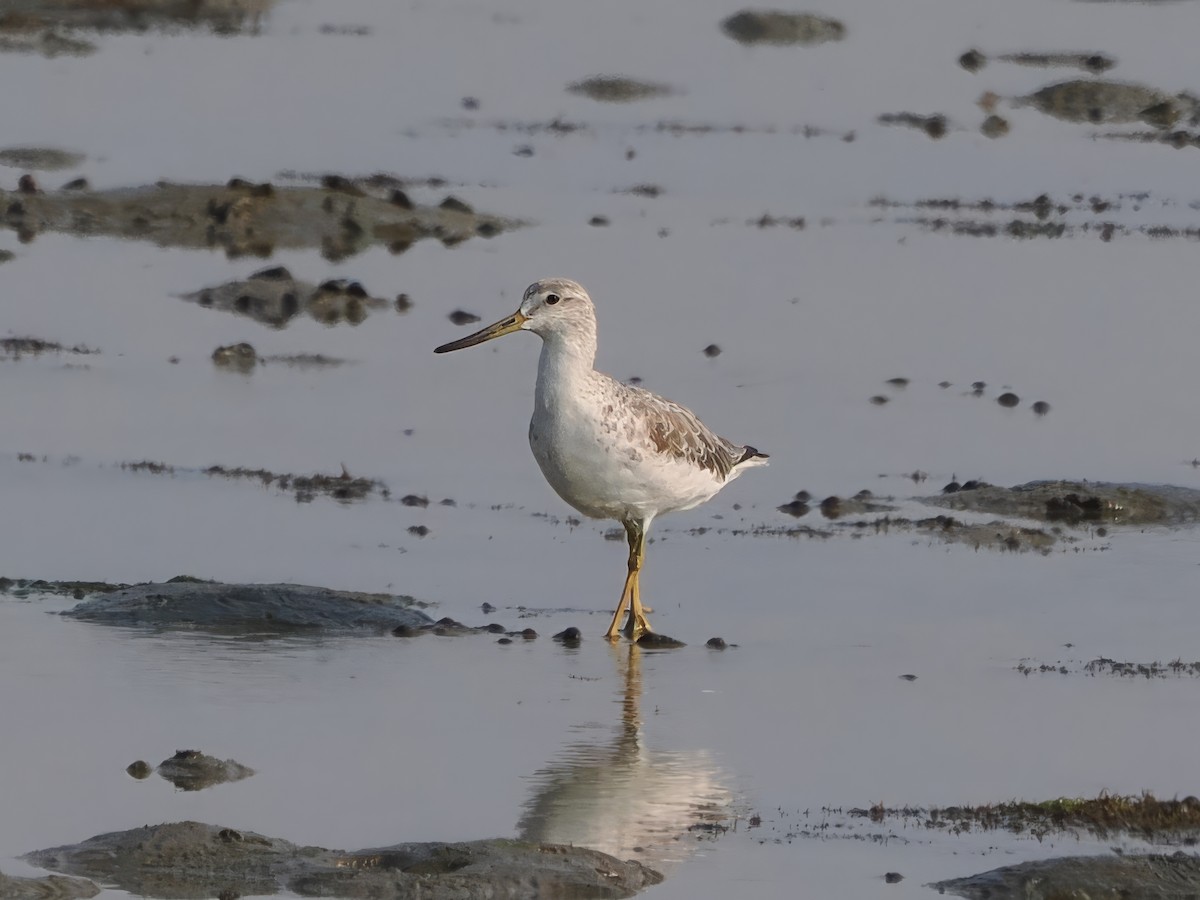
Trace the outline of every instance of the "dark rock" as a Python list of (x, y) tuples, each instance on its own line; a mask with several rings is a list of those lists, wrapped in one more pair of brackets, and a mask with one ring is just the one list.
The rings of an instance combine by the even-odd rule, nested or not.
[(683, 642), (662, 634), (654, 632), (646, 632), (636, 641), (637, 645), (650, 649), (669, 649), (680, 648), (687, 645)]
[(997, 399), (997, 403), (1002, 406), (1008, 408), (1016, 407), (1020, 401), (1019, 397), (1015, 393), (1009, 392), (1004, 392)]
[(453, 324), (461, 326), (474, 323), (481, 321), (481, 316), (461, 310), (455, 310), (447, 316)]
[(574, 626), (571, 626), (554, 635), (552, 639), (567, 644), (577, 644), (581, 642), (582, 636), (580, 629)]
[(129, 765), (125, 771), (132, 777), (139, 780), (143, 780), (153, 773), (153, 768), (145, 760), (137, 760)]
[(706, 642), (706, 646), (711, 649), (726, 649), (728, 645), (724, 639), (720, 637), (713, 637)]

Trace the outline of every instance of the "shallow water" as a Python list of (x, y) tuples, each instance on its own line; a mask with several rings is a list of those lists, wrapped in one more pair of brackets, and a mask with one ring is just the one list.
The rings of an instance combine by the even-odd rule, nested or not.
[[(1195, 659), (1196, 531), (1115, 529), (1048, 556), (983, 553), (902, 534), (821, 540), (735, 535), (719, 530), (792, 522), (774, 509), (795, 494), (932, 494), (955, 475), (1003, 484), (1058, 477), (1200, 485), (1193, 367), (1200, 312), (1194, 301), (1193, 242), (1183, 238), (976, 239), (928, 233), (869, 201), (1149, 195), (1103, 216), (1122, 225), (1197, 225), (1193, 150), (1091, 139), (1094, 129), (999, 104), (1013, 131), (995, 142), (978, 134), (980, 93), (1016, 97), (1074, 75), (996, 63), (973, 75), (954, 62), (962, 51), (1104, 51), (1119, 60), (1109, 76), (1173, 92), (1198, 89), (1191, 66), (1196, 4), (929, 4), (920, 12), (841, 3), (847, 39), (811, 48), (742, 47), (719, 32), (727, 4), (654, 9), (573, 4), (348, 5), (295, 0), (274, 5), (257, 35), (108, 34), (87, 59), (0, 55), (5, 145), (46, 145), (87, 154), (79, 169), (38, 175), (47, 188), (84, 174), (95, 187), (273, 178), (283, 170), (446, 178), (445, 188), (413, 187), (420, 203), (452, 193), (482, 210), (529, 220), (530, 227), (449, 248), (424, 240), (399, 257), (377, 248), (334, 264), (314, 250), (251, 260), (109, 239), (0, 232), (3, 332), (99, 348), (101, 353), (0, 359), (0, 576), (136, 582), (186, 573), (228, 581), (291, 581), (414, 594), (460, 621), (536, 627), (538, 640), (499, 647), (488, 637), (243, 642), (112, 630), (48, 616), (65, 601), (0, 599), (0, 711), (5, 723), (0, 785), (0, 870), (25, 874), (17, 854), (147, 822), (192, 818), (336, 848), (527, 833), (639, 856), (669, 872), (652, 897), (928, 895), (925, 882), (1113, 842), (914, 833), (883, 840), (785, 838), (824, 806), (929, 805), (1151, 790), (1162, 796), (1194, 794), (1197, 683), (1017, 674), (1020, 659)], [(681, 652), (633, 654), (600, 641), (623, 577), (624, 545), (601, 539), (611, 523), (578, 523), (542, 480), (525, 443), (538, 342), (521, 336), (439, 359), (431, 347), (464, 334), (445, 317), (459, 307), (490, 321), (512, 312), (526, 283), (546, 273), (577, 277), (593, 291), (601, 320), (600, 367), (691, 405), (714, 428), (773, 457), (702, 508), (657, 522), (643, 583), (656, 627), (689, 643)], [(354, 277), (376, 295), (410, 294), (414, 308), (332, 328), (302, 317), (280, 331), (177, 298), (272, 264), (308, 281)], [(204, 475), (210, 464), (381, 478), (393, 498), (343, 504)], [(187, 746), (241, 761), (259, 773), (238, 784), (181, 794), (156, 777), (137, 784), (121, 770), (137, 757), (156, 762)], [(213, 348), (249, 340), (261, 355), (319, 352), (353, 364), (316, 371), (269, 364), (243, 376), (213, 367)], [(628, 105), (597, 104), (564, 88), (600, 71), (671, 84), (677, 93)], [(877, 124), (881, 112), (947, 114), (946, 138)], [(763, 214), (805, 218), (805, 229), (752, 226)], [(548, 640), (569, 624), (587, 636), (575, 651)], [(119, 468), (145, 458), (177, 467), (163, 476)], [(369, 26), (366, 36), (321, 33), (322, 24)], [(557, 118), (587, 127), (565, 135), (536, 128)], [(717, 127), (713, 132), (672, 134), (661, 122)], [(715, 816), (735, 830), (680, 832)], [(662, 186), (655, 199), (622, 192), (638, 183)], [(395, 502), (408, 492), (430, 497), (425, 510)], [(702, 646), (714, 634), (739, 645), (721, 653)], [(994, 401), (1008, 387), (1022, 399), (1011, 411)], [(13, 189), (20, 170), (0, 168), (0, 186)]]

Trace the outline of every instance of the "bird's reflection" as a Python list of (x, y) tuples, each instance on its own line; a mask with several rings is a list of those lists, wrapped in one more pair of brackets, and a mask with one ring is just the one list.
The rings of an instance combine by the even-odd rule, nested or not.
[(731, 814), (732, 794), (722, 784), (722, 774), (706, 751), (664, 751), (646, 747), (641, 732), (640, 702), (642, 689), (641, 648), (632, 645), (613, 649), (624, 678), (621, 719), (611, 741), (568, 744), (555, 759), (531, 777), (536, 786), (517, 828), (524, 840), (569, 844), (596, 849), (622, 859), (636, 859), (658, 870), (669, 869), (694, 851), (698, 839), (719, 833)]

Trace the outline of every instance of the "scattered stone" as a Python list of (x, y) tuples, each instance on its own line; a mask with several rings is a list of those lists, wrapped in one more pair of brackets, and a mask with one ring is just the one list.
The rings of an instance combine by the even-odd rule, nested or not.
[(1010, 127), (1008, 121), (999, 115), (993, 114), (986, 117), (981, 126), (981, 133), (988, 138), (995, 139), (1008, 134)]
[(720, 637), (712, 637), (706, 643), (706, 647), (713, 649), (722, 650), (726, 649), (728, 645), (724, 639)]
[(413, 494), (408, 494), (401, 498), (402, 505), (410, 507), (426, 508), (429, 504), (428, 498), (424, 496), (420, 496)]
[(667, 85), (643, 81), (616, 75), (603, 75), (590, 77), (571, 84), (566, 88), (569, 92), (582, 95), (597, 101), (613, 103), (630, 102), (655, 97), (665, 96), (674, 93), (673, 89)]
[(798, 498), (777, 507), (779, 511), (797, 518), (807, 515), (810, 510), (808, 503)]
[(344, 468), (340, 475), (315, 474), (306, 476), (276, 473), (263, 469), (232, 468), (215, 465), (203, 470), (204, 474), (213, 477), (255, 480), (285, 491), (295, 490), (297, 499), (311, 499), (317, 494), (325, 495), (340, 502), (361, 501), (377, 491), (386, 499), (389, 495), (387, 487), (380, 481), (363, 477), (354, 477)]
[(258, 357), (254, 347), (245, 341), (237, 344), (219, 347), (214, 350), (211, 356), (212, 360), (215, 365), (245, 373), (252, 371), (258, 362)]
[(605, 216), (599, 215), (594, 215), (589, 221), (589, 225), (596, 227), (607, 227), (610, 223), (609, 219)]
[(350, 852), (304, 847), (256, 833), (193, 822), (179, 822), (99, 835), (77, 844), (33, 852), (23, 857), (31, 864), (62, 872), (84, 875), (140, 896), (215, 897), (224, 892), (240, 895), (270, 895), (281, 891), (309, 897), (367, 897), (390, 900), (419, 896), (431, 900), (538, 896), (553, 900), (581, 897), (626, 898), (663, 879), (661, 875), (634, 861), (624, 862), (597, 851), (560, 845), (501, 839), (454, 843), (409, 843)]
[(446, 196), (439, 205), (439, 209), (449, 210), (472, 215), (474, 214), (474, 209), (464, 202), (453, 196)]
[(8, 262), (15, 258), (15, 254), (9, 250), (0, 249), (0, 264)]
[(890, 398), (884, 395), (875, 395), (869, 398), (869, 402), (874, 405), (881, 406), (887, 404), (890, 400)]
[(1045, 416), (1050, 410), (1050, 405), (1044, 401), (1037, 401), (1032, 404), (1031, 408), (1034, 413), (1039, 416)]
[(159, 765), (158, 770), (159, 775), (172, 783), (176, 788), (186, 791), (196, 791), (219, 784), (239, 781), (255, 774), (254, 770), (231, 759), (223, 761), (196, 750), (180, 750)]
[(706, 356), (710, 358), (714, 358), (720, 355), (722, 351), (720, 347), (714, 343), (705, 347), (703, 351)]
[(885, 873), (884, 878), (885, 883), (892, 884), (901, 882), (903, 880), (904, 876), (900, 873), (892, 871)]
[(137, 760), (129, 765), (125, 771), (132, 777), (138, 780), (143, 780), (151, 775), (153, 771), (153, 767), (143, 760)]
[(497, 640), (497, 644), (504, 645), (509, 645), (513, 643), (512, 639), (507, 637), (503, 637)]
[(552, 639), (568, 645), (578, 645), (582, 640), (582, 634), (579, 628), (571, 626), (554, 635)]
[(1019, 404), (1020, 399), (1015, 393), (1009, 392), (1005, 392), (998, 396), (996, 402), (1003, 407), (1008, 408), (1014, 408)]
[(958, 60), (959, 65), (964, 69), (970, 72), (976, 72), (983, 68), (987, 62), (987, 56), (977, 49), (972, 49), (963, 53)]
[(893, 377), (886, 381), (887, 384), (897, 388), (904, 388), (910, 383), (910, 379), (906, 377)]
[(453, 324), (460, 326), (475, 323), (481, 321), (481, 316), (461, 310), (455, 310), (447, 316)]
[(814, 45), (844, 39), (846, 32), (844, 24), (838, 20), (809, 13), (798, 13), (770, 10), (743, 10), (725, 19), (720, 26), (726, 35), (743, 44)]
[(495, 611), (498, 608), (486, 601), (481, 604), (481, 609), (484, 614), (489, 614)]
[(404, 293), (399, 293), (394, 302), (394, 307), (397, 312), (402, 314), (408, 312), (412, 307), (412, 301), (408, 294)]
[(902, 680), (912, 682), (918, 679), (918, 675), (908, 673), (897, 676)]
[(418, 537), (425, 537), (430, 533), (430, 529), (424, 525), (414, 525), (407, 529), (408, 533)]

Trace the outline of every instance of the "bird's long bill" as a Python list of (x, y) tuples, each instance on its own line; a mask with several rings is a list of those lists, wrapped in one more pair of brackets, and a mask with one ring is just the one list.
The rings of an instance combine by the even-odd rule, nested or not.
[(518, 331), (527, 319), (519, 310), (513, 315), (486, 327), (464, 338), (437, 347), (434, 352), (439, 354), (466, 348)]

